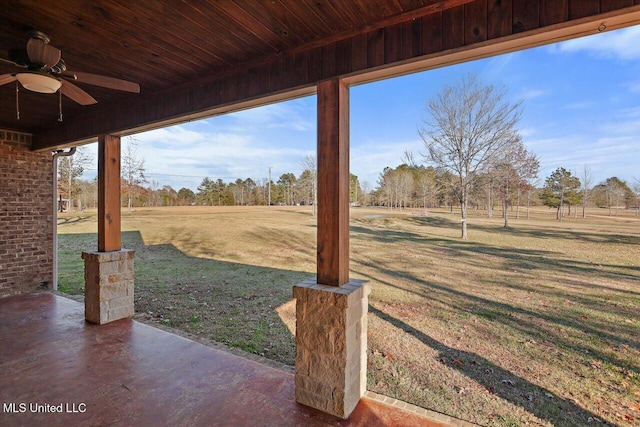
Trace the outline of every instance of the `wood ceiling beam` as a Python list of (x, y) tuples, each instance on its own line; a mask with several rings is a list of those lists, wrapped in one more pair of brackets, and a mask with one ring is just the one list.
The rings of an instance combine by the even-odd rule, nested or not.
[(308, 50), (330, 44), (341, 40), (353, 38), (364, 34), (405, 22), (414, 20), (433, 13), (440, 12), (469, 3), (471, 3), (478, 0), (427, 0), (425, 6), (407, 12), (401, 13), (365, 26), (352, 30), (337, 33), (330, 36), (301, 45), (288, 52), (295, 53)]
[[(359, 31), (345, 39), (300, 51), (296, 50), (239, 66), (228, 72), (191, 82), (157, 93), (143, 93), (119, 102), (116, 107), (106, 104), (90, 110), (61, 125), (33, 134), (32, 150), (47, 150), (96, 140), (100, 134), (124, 135), (167, 125), (312, 93), (317, 83), (326, 79), (343, 78), (353, 84), (424, 70), (564, 40), (581, 35), (595, 34), (603, 24), (607, 30), (640, 23), (640, 6), (621, 7), (611, 12), (571, 20), (571, 14), (566, 14), (563, 3), (549, 0), (533, 0), (537, 5), (535, 11), (543, 10), (545, 16), (555, 16), (548, 24), (546, 19), (527, 19), (531, 14), (514, 7), (507, 1), (487, 7), (488, 0), (477, 0), (415, 19), (403, 15), (408, 21), (398, 22), (386, 20), (387, 26), (363, 33)], [(431, 7), (456, 4), (456, 0), (445, 2), (431, 2)], [(555, 22), (559, 16), (565, 16), (565, 21)]]

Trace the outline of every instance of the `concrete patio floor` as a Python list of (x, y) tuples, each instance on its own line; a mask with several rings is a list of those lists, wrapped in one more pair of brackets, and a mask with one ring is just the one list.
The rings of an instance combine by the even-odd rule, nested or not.
[(65, 426), (220, 426), (439, 426), (468, 424), (442, 416), (431, 417), (364, 397), (348, 420), (343, 420), (296, 403), (294, 399), (294, 378), (292, 374), (210, 347), (130, 319), (99, 326), (84, 322), (84, 304), (50, 293), (37, 293), (0, 299), (0, 397), (3, 406), (0, 415), (0, 426), (34, 425)]

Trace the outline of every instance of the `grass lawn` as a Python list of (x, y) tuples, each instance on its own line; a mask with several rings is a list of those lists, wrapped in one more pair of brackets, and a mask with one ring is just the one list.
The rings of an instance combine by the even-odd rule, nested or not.
[[(371, 281), (368, 342), (368, 389), (482, 425), (640, 425), (640, 219), (621, 210), (618, 217), (607, 217), (607, 211), (593, 209), (586, 220), (567, 218), (560, 223), (548, 209), (533, 210), (531, 219), (511, 219), (509, 229), (503, 229), (501, 217), (472, 216), (469, 221), (469, 241), (459, 240), (459, 215), (437, 210), (425, 213), (354, 208), (351, 214), (351, 276)], [(308, 208), (253, 207), (180, 207), (123, 211), (123, 246), (136, 250), (136, 316), (293, 365), (295, 309), (291, 296), (292, 285), (315, 274), (315, 221)], [(59, 289), (73, 294), (83, 293), (82, 252), (96, 249), (96, 214), (71, 214), (59, 217)]]

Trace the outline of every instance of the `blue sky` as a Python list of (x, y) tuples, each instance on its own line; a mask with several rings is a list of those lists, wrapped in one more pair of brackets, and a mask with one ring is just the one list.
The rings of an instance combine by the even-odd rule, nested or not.
[[(358, 86), (351, 87), (351, 172), (374, 188), (379, 174), (385, 166), (395, 167), (400, 164), (405, 150), (412, 151), (419, 161), (426, 150), (416, 130), (426, 115), (425, 103), (446, 85), (453, 85), (470, 72), (477, 74), (483, 83), (506, 86), (510, 102), (523, 101), (523, 116), (518, 128), (528, 149), (538, 155), (541, 161), (540, 182), (559, 166), (581, 174), (585, 165), (590, 168), (595, 184), (613, 175), (631, 183), (640, 178), (638, 155), (640, 151), (640, 26), (638, 26), (533, 49)], [(294, 100), (139, 134), (138, 154), (145, 159), (148, 179), (177, 189), (185, 187), (195, 190), (204, 177), (228, 181), (249, 177), (257, 181), (267, 177), (270, 166), (274, 182), (283, 173), (292, 172), (297, 175), (302, 171), (301, 162), (306, 155), (316, 155), (316, 97), (311, 96)]]

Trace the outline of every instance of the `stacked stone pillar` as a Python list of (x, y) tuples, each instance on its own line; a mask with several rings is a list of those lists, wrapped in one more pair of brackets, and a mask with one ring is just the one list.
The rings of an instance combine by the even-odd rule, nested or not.
[(296, 354), (295, 369), (296, 401), (342, 418), (348, 417), (366, 391), (366, 345), (368, 296), (370, 289), (368, 283), (358, 280), (352, 280), (341, 286), (331, 286), (318, 284), (314, 278), (294, 286), (293, 292), (296, 299)]
[(81, 255), (85, 262), (85, 319), (91, 323), (102, 324), (133, 316), (134, 312), (134, 250), (120, 250), (109, 252), (85, 252)]

